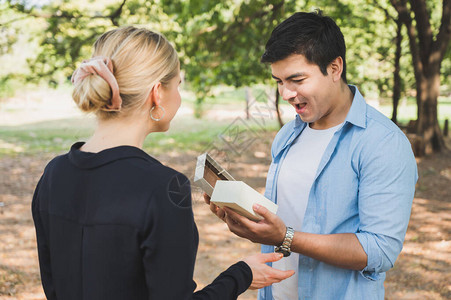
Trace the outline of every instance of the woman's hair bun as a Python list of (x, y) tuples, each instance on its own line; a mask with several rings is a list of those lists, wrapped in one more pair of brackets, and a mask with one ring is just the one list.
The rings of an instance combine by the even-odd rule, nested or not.
[(108, 105), (112, 96), (111, 88), (107, 82), (100, 76), (95, 74), (91, 74), (79, 82), (75, 84), (72, 96), (74, 101), (80, 109), (84, 112), (96, 112), (100, 110)]
[(105, 57), (110, 59), (113, 65), (113, 74), (118, 84), (122, 105), (120, 111), (104, 109), (111, 103), (112, 93), (110, 85), (100, 75), (92, 74), (74, 83), (73, 99), (79, 108), (85, 112), (95, 112), (99, 118), (108, 118), (129, 112), (142, 106), (147, 99), (154, 85), (159, 82), (165, 85), (178, 74), (179, 62), (176, 51), (163, 35), (144, 28), (138, 28), (130, 26), (115, 29), (102, 34), (97, 40), (94, 45), (93, 57)]

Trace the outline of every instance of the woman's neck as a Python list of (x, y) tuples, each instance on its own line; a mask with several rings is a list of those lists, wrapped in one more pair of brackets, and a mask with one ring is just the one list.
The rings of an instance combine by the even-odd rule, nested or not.
[(107, 149), (125, 145), (132, 146), (142, 149), (144, 141), (149, 132), (146, 122), (138, 119), (129, 118), (125, 119), (98, 120), (97, 128), (92, 136), (81, 148), (82, 151), (91, 152), (95, 153)]

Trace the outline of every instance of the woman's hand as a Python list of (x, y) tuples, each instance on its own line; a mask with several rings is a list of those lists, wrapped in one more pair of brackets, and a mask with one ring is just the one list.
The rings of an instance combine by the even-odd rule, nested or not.
[(295, 272), (294, 270), (290, 270), (284, 271), (272, 268), (264, 263), (270, 262), (274, 262), (279, 260), (284, 256), (280, 253), (266, 253), (264, 254), (260, 253), (248, 257), (242, 260), (248, 264), (252, 271), (253, 276), (253, 280), (249, 288), (250, 289), (259, 289), (281, 281), (292, 276)]

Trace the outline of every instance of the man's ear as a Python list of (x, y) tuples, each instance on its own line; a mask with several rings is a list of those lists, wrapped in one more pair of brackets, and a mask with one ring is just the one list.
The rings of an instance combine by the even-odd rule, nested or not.
[(161, 99), (160, 95), (161, 91), (161, 82), (157, 82), (153, 87), (150, 93), (148, 101), (150, 101), (151, 107), (155, 106), (160, 105)]
[(328, 73), (330, 73), (334, 82), (338, 81), (342, 78), (341, 77), (343, 70), (343, 60), (341, 56), (339, 56), (333, 60), (329, 65), (328, 67), (329, 71)]

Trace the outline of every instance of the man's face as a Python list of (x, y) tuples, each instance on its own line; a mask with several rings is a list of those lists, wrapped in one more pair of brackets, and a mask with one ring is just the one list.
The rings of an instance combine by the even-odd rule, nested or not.
[[(334, 88), (332, 76), (330, 75), (325, 76), (320, 70), (318, 65), (308, 62), (304, 55), (297, 54), (293, 54), (284, 59), (271, 64), (272, 74), (273, 78), (277, 81), (279, 92), (282, 98), (294, 107), (297, 113), (304, 122), (311, 123), (311, 127), (317, 129), (325, 129), (330, 127), (330, 120), (334, 118), (334, 114), (337, 105), (334, 96)], [(330, 71), (328, 67), (328, 75)]]

